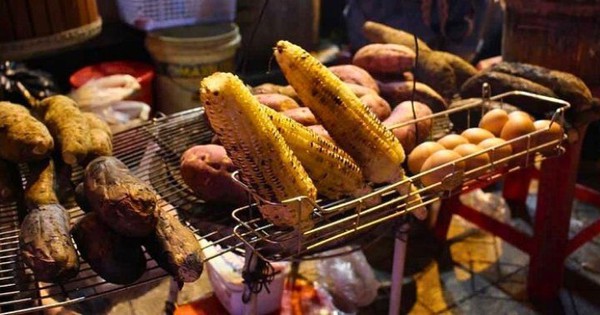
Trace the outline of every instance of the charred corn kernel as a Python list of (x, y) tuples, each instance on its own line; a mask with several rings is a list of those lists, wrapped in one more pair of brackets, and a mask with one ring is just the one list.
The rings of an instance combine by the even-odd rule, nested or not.
[[(264, 203), (259, 208), (262, 215), (276, 225), (303, 228), (309, 227), (313, 206), (310, 201), (316, 201), (317, 190), (303, 167), (265, 112), (261, 110), (262, 106), (238, 77), (229, 73), (214, 73), (200, 82), (200, 99), (205, 108), (209, 121), (235, 165), (240, 168), (242, 179), (256, 195), (275, 204)], [(279, 203), (300, 196), (309, 197), (299, 202)]]
[(337, 199), (346, 196), (358, 196), (365, 191), (366, 185), (361, 171), (352, 158), (348, 154), (331, 142), (321, 137), (317, 133), (288, 117), (262, 105), (262, 110), (266, 113), (291, 149), (298, 158), (317, 188), (318, 193), (327, 198), (332, 199)]
[(375, 183), (394, 182), (401, 179), (404, 173), (401, 165), (405, 157), (403, 148), (392, 132), (385, 128), (352, 91), (336, 76), (316, 59), (300, 47), (286, 41), (279, 41), (274, 52), (276, 59), (289, 83), (294, 87), (303, 103), (313, 112), (328, 131), (336, 143), (355, 160), (363, 172), (366, 179)]

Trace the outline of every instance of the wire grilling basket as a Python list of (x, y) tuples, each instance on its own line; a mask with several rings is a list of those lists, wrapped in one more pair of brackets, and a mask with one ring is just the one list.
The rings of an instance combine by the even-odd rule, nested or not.
[[(396, 219), (413, 212), (418, 211), (442, 198), (484, 186), (516, 170), (533, 165), (546, 158), (563, 154), (564, 148), (560, 145), (566, 136), (562, 134), (557, 138), (542, 142), (536, 140), (538, 135), (549, 130), (550, 126), (494, 146), (420, 173), (392, 184), (375, 188), (373, 192), (361, 197), (334, 201), (319, 200), (314, 205), (312, 216), (313, 227), (302, 231), (297, 229), (284, 229), (276, 226), (261, 217), (258, 208), (263, 201), (234, 210), (232, 215), (238, 223), (233, 230), (236, 236), (256, 252), (259, 257), (268, 261), (311, 259), (316, 253), (353, 241), (364, 242), (381, 233), (389, 233)], [(569, 103), (557, 99), (519, 91), (508, 92), (489, 98), (489, 87), (484, 85), (484, 98), (466, 102), (461, 106), (391, 127), (398, 128), (429, 119), (433, 120), (431, 135), (434, 139), (446, 134), (453, 129), (453, 122), (461, 119), (467, 123), (463, 128), (476, 127), (478, 122), (474, 117), (483, 115), (490, 107), (491, 102), (503, 104), (504, 99), (516, 98), (521, 102), (534, 102), (553, 107), (547, 114), (552, 122), (564, 126), (564, 113), (570, 107)], [(467, 170), (458, 167), (459, 163), (469, 161), (486, 152), (490, 157), (490, 161), (486, 164)], [(497, 153), (504, 145), (512, 145), (518, 142), (526, 144), (526, 148), (507, 157), (497, 158)], [(421, 183), (424, 176), (448, 168), (452, 170), (440, 181), (427, 186)], [(282, 203), (292, 205), (308, 198), (301, 196)]]
[[(535, 136), (545, 130), (540, 130), (508, 142), (527, 140), (527, 149), (504, 159), (494, 160), (487, 165), (464, 172), (456, 170), (438, 183), (428, 186), (420, 185), (421, 177), (442, 167), (455, 167), (457, 162), (471, 160), (472, 155), (390, 185), (377, 187), (369, 194), (361, 197), (334, 201), (318, 200), (314, 205), (311, 228), (303, 231), (279, 228), (262, 219), (255, 203), (229, 212), (208, 207), (183, 183), (179, 170), (179, 160), (183, 152), (193, 145), (209, 143), (213, 135), (205, 122), (203, 109), (199, 108), (154, 120), (142, 126), (114, 135), (114, 155), (121, 160), (138, 176), (151, 184), (162, 199), (160, 204), (169, 211), (176, 211), (199, 238), (212, 242), (211, 252), (206, 261), (230, 251), (242, 254), (247, 248), (264, 260), (271, 261), (309, 259), (315, 254), (334, 247), (351, 243), (364, 244), (375, 236), (389, 232), (399, 218), (435, 202), (446, 196), (464, 191), (495, 180), (510, 172), (529, 165), (547, 157), (561, 154), (564, 150), (561, 146), (562, 138), (543, 143), (534, 143)], [(0, 312), (8, 314), (20, 314), (89, 300), (162, 279), (168, 275), (148, 256), (147, 269), (142, 278), (130, 285), (114, 285), (102, 279), (82, 260), (78, 276), (62, 284), (38, 283), (20, 258), (18, 239), (21, 211), (16, 203), (0, 204)], [(433, 119), (432, 137), (437, 138), (452, 130), (453, 114), (465, 115), (471, 126), (471, 114), (488, 110), (488, 101), (497, 101), (510, 96), (519, 96), (532, 100), (543, 101), (553, 105), (552, 120), (564, 126), (564, 112), (570, 104), (559, 100), (521, 92), (511, 92), (489, 98), (479, 99), (458, 107), (421, 119)], [(72, 224), (84, 214), (73, 201), (65, 205), (71, 216)], [(82, 169), (74, 169), (73, 182), (81, 182)], [(306, 198), (302, 196), (285, 202), (294, 203)], [(538, 154), (543, 148), (545, 153), (549, 147), (552, 154)], [(497, 146), (484, 151), (492, 155)], [(395, 127), (400, 127), (416, 122), (412, 121)]]
[[(212, 257), (204, 257), (205, 261), (229, 251), (240, 250), (243, 244), (232, 233), (233, 220), (221, 209), (211, 209), (205, 206), (202, 201), (195, 198), (190, 190), (183, 184), (179, 171), (180, 155), (193, 144), (209, 143), (213, 134), (203, 121), (201, 109), (194, 109), (183, 113), (158, 119), (136, 128), (114, 135), (114, 155), (126, 164), (134, 174), (152, 185), (161, 198), (161, 206), (168, 211), (177, 211), (195, 233), (197, 238), (209, 240), (213, 243), (202, 248), (220, 244), (211, 249)], [(157, 281), (167, 276), (166, 272), (162, 269), (147, 255), (147, 270), (139, 280), (129, 285), (117, 285), (109, 283), (97, 276), (87, 263), (82, 260), (79, 274), (74, 278), (60, 284), (42, 283), (36, 281), (31, 272), (21, 260), (18, 241), (21, 211), (16, 203), (0, 204), (0, 311), (4, 314), (18, 314), (76, 303)], [(69, 212), (72, 224), (81, 218), (84, 214), (73, 200), (64, 205)], [(79, 168), (73, 171), (73, 183), (81, 182), (83, 170)], [(193, 212), (195, 216), (186, 216)], [(203, 217), (200, 222), (196, 217)]]

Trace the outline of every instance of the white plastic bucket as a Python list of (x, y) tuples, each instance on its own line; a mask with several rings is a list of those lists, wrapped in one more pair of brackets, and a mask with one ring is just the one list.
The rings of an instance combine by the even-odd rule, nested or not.
[(224, 24), (200, 25), (165, 29), (150, 33), (146, 38), (146, 46), (156, 64), (156, 97), (157, 109), (165, 114), (169, 114), (200, 106), (198, 95), (198, 89), (201, 79), (217, 71), (231, 72), (235, 71), (235, 54), (240, 45), (241, 37), (236, 23), (226, 23)]

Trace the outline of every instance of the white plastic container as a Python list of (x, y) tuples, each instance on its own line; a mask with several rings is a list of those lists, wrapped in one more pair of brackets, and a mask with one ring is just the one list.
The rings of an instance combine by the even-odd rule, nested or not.
[[(242, 296), (244, 288), (243, 280), (241, 276), (241, 272), (244, 264), (244, 258), (229, 252), (209, 260), (205, 265), (211, 283), (215, 294), (221, 303), (228, 311), (232, 315), (238, 315), (245, 314), (246, 309), (249, 305), (242, 303)], [(287, 274), (288, 263), (276, 263), (272, 265), (278, 273), (269, 285), (269, 289), (270, 293), (263, 289), (257, 296), (257, 315), (265, 315), (277, 311), (280, 307), (285, 277)], [(204, 256), (209, 257), (218, 252), (215, 247), (205, 247), (209, 244), (206, 240), (201, 240), (201, 245), (204, 249)]]
[(150, 33), (146, 36), (146, 46), (156, 64), (156, 83), (157, 109), (165, 114), (169, 114), (200, 106), (198, 88), (201, 79), (217, 71), (231, 72), (235, 71), (235, 56), (242, 40), (236, 23), (226, 23), (224, 24), (198, 25), (186, 27), (180, 27), (165, 29)]
[(157, 29), (188, 25), (212, 23), (225, 22), (233, 22), (235, 18), (237, 0), (118, 0), (119, 12), (122, 20), (126, 23), (138, 29), (148, 31)]

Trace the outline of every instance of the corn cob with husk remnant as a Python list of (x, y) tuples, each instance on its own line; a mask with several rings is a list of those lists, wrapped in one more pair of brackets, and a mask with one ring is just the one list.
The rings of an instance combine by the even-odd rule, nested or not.
[[(247, 184), (254, 194), (268, 202), (259, 202), (259, 209), (262, 215), (276, 225), (305, 229), (311, 226), (310, 218), (316, 198), (317, 190), (302, 165), (264, 111), (260, 110), (262, 106), (237, 76), (229, 73), (214, 73), (200, 82), (200, 99), (211, 125), (234, 163), (240, 169), (242, 181)], [(307, 196), (298, 202), (281, 203), (300, 196)]]
[(265, 112), (301, 163), (314, 183), (319, 194), (330, 199), (337, 199), (347, 196), (359, 196), (371, 191), (364, 180), (360, 168), (348, 154), (331, 142), (320, 136), (315, 132), (290, 118), (263, 105), (261, 110)]
[(338, 77), (302, 48), (287, 41), (279, 41), (274, 52), (276, 59), (289, 83), (294, 87), (303, 103), (310, 108), (330, 134), (336, 143), (357, 162), (367, 180), (376, 183), (391, 183), (402, 179), (404, 172), (401, 166), (405, 158), (404, 150), (391, 131), (384, 127), (360, 100)]

